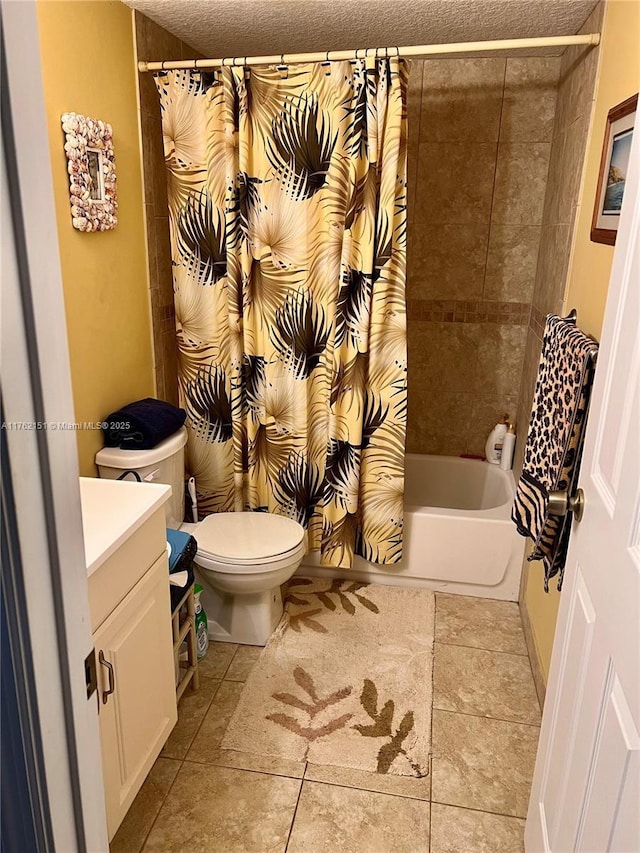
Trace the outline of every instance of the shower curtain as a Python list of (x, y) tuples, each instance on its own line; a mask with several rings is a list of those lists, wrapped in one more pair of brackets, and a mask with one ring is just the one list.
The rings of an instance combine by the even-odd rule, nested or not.
[(187, 411), (189, 473), (195, 476), (202, 512), (254, 510), (291, 516), (307, 529), (309, 550), (320, 550), (322, 565), (349, 567), (355, 554), (377, 563), (394, 563), (402, 556), (404, 453), (406, 422), (406, 89), (408, 70), (403, 59), (368, 59), (281, 67), (224, 67), (216, 72), (170, 71), (155, 75), (161, 105), (167, 174), (181, 404)]

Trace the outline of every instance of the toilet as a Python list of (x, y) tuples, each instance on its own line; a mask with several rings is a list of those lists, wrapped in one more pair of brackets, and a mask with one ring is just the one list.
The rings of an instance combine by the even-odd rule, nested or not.
[(129, 472), (125, 478), (172, 485), (172, 499), (166, 504), (167, 526), (184, 530), (194, 536), (199, 546), (193, 563), (197, 580), (202, 586), (201, 602), (207, 615), (209, 636), (211, 640), (261, 646), (265, 645), (282, 616), (283, 606), (280, 587), (291, 578), (300, 564), (306, 549), (305, 529), (293, 519), (263, 512), (227, 512), (212, 514), (196, 524), (181, 522), (184, 515), (184, 452), (187, 436), (185, 427), (150, 450), (122, 450), (118, 448), (104, 448), (97, 453), (96, 460), (100, 477), (116, 479)]

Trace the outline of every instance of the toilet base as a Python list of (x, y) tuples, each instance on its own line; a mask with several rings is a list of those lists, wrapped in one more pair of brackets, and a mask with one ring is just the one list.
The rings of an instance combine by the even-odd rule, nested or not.
[(279, 585), (272, 589), (250, 594), (233, 595), (215, 590), (209, 584), (203, 585), (202, 604), (207, 615), (209, 637), (213, 641), (262, 646), (266, 644), (283, 615), (283, 604)]

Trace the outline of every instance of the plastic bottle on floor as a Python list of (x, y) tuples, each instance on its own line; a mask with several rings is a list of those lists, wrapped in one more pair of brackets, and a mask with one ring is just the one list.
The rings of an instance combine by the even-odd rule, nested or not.
[(204, 589), (197, 583), (194, 587), (195, 611), (196, 642), (198, 659), (202, 658), (206, 655), (209, 645), (208, 626), (208, 622), (206, 614), (200, 601), (200, 595)]

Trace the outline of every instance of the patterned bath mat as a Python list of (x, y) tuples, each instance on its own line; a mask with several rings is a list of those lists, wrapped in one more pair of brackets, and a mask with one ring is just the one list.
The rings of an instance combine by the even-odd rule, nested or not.
[(432, 672), (434, 628), (434, 594), (429, 590), (360, 584), (349, 581), (296, 578), (289, 584), (283, 619), (264, 649), (245, 686), (237, 708), (224, 737), (221, 747), (244, 752), (381, 773), (415, 776), (427, 775), (431, 736)]

